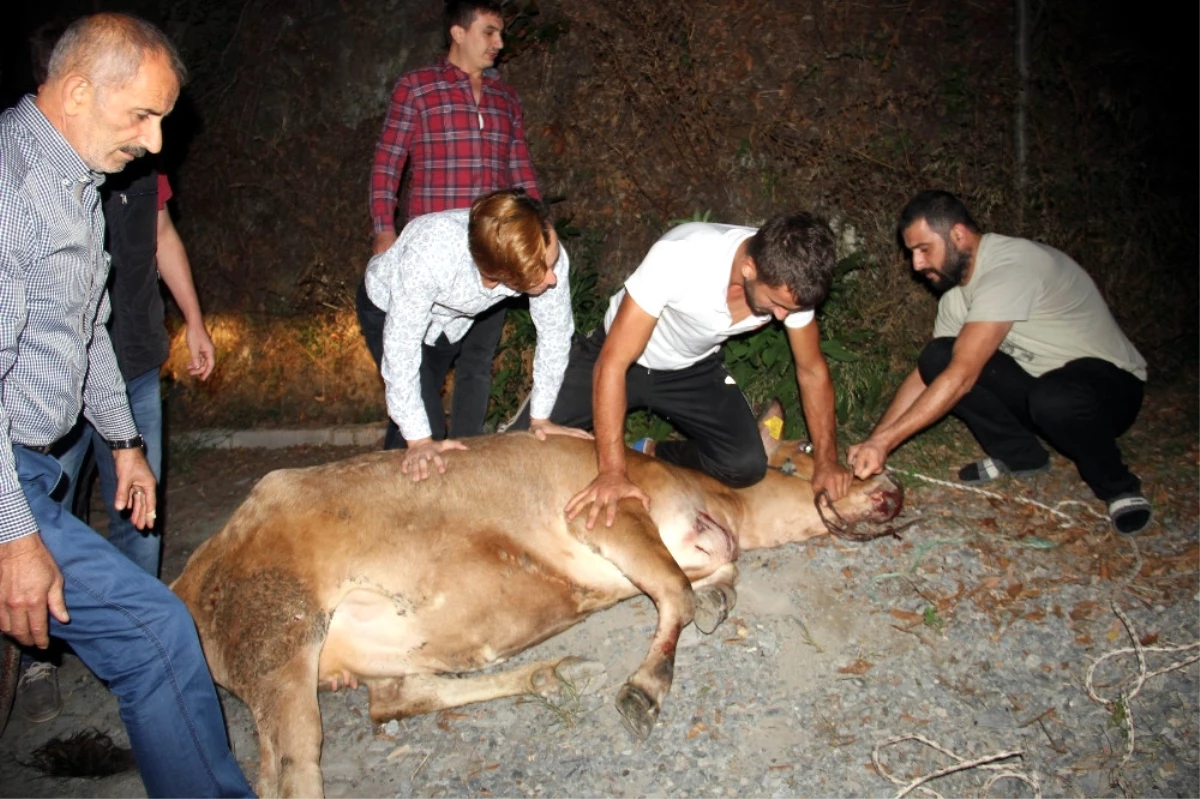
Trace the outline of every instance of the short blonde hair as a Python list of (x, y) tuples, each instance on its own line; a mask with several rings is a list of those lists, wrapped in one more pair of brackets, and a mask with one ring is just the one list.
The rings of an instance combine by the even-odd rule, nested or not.
[(547, 248), (550, 242), (552, 228), (548, 210), (543, 202), (519, 188), (499, 190), (481, 196), (473, 202), (470, 211), (468, 233), (469, 251), (481, 275), (519, 292), (525, 292), (539, 285), (544, 279), (548, 268), (545, 262)]

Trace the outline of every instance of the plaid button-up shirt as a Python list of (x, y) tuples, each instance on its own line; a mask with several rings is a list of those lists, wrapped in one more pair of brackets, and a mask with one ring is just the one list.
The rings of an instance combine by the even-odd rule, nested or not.
[(374, 233), (395, 229), (397, 195), (406, 161), (411, 167), (407, 219), (434, 212), (468, 207), (476, 197), (493, 190), (520, 187), (540, 197), (526, 142), (521, 104), (514, 90), (499, 79), (496, 69), (484, 70), (480, 102), (475, 103), (468, 75), (443, 57), (437, 64), (410, 72), (401, 77), (394, 89), (372, 165), (370, 180), (370, 208)]
[(138, 432), (129, 410), (125, 389), (104, 324), (111, 312), (105, 287), (110, 263), (104, 248), (104, 224), (98, 189), (105, 176), (92, 171), (37, 107), (31, 95), (0, 115), (0, 431), (0, 544), (36, 532), (37, 525), (22, 492), (16, 472), (13, 444), (44, 446), (57, 440), (70, 431), (81, 411), (109, 441), (132, 438)]

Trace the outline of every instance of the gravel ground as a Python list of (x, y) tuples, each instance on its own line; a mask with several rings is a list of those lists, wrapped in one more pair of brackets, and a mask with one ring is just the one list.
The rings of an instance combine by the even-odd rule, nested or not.
[[(601, 613), (524, 655), (521, 660), (573, 654), (603, 662), (608, 675), (568, 696), (497, 701), (371, 728), (364, 690), (322, 694), (325, 787), (329, 796), (886, 796), (937, 770), (995, 757), (989, 768), (965, 768), (929, 783), (943, 795), (981, 795), (988, 780), (1010, 773), (990, 789), (997, 796), (1200, 796), (1200, 673), (1196, 664), (1154, 673), (1200, 653), (1200, 553), (1194, 468), (1156, 491), (1160, 522), (1133, 541), (1113, 536), (1069, 464), (1056, 458), (1053, 473), (1025, 481), (999, 480), (988, 495), (916, 481), (908, 499), (917, 523), (897, 538), (853, 545), (828, 538), (742, 556), (738, 606), (712, 637), (686, 630), (678, 653), (675, 684), (651, 739), (637, 744), (622, 727), (612, 701), (621, 683), (643, 657), (654, 623), (654, 607), (642, 597)], [(303, 465), (347, 456), (358, 450), (300, 449), (289, 451), (201, 452), (178, 456), (168, 496), (166, 577), (177, 575), (189, 551), (217, 529), (261, 474), (283, 465)], [(6, 796), (145, 796), (135, 774), (92, 780), (46, 778), (22, 764), (49, 738), (94, 726), (125, 742), (114, 701), (78, 661), (68, 656), (61, 677), (67, 708), (54, 722), (30, 726), (16, 713), (0, 741), (0, 793)], [(257, 742), (246, 706), (223, 695), (234, 749), (252, 781), (257, 768)], [(1144, 649), (1145, 669), (1139, 672), (1134, 640)]]

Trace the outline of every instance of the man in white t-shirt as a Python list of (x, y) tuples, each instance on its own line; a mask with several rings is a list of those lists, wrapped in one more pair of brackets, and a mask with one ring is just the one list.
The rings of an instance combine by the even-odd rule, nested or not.
[(590, 529), (602, 512), (611, 526), (619, 499), (636, 498), (649, 508), (649, 496), (626, 475), (624, 433), (625, 414), (630, 407), (646, 408), (670, 422), (688, 440), (652, 442), (655, 458), (700, 470), (733, 487), (753, 485), (764, 477), (768, 461), (752, 408), (724, 367), (720, 347), (727, 338), (759, 329), (774, 319), (784, 322), (795, 362), (804, 412), (815, 454), (814, 488), (835, 500), (847, 493), (852, 477), (837, 459), (833, 385), (822, 353), (813, 311), (827, 296), (835, 268), (834, 238), (827, 224), (809, 213), (776, 216), (760, 229), (705, 223), (684, 223), (661, 238), (611, 301), (604, 326), (577, 340), (550, 420), (569, 427), (594, 426), (599, 468), (598, 478), (572, 498), (566, 509), (570, 519), (590, 505), (587, 523)]
[(1115, 440), (1132, 425), (1141, 407), (1147, 363), (1121, 331), (1091, 278), (1079, 265), (1059, 250), (1028, 240), (983, 233), (960, 200), (945, 191), (919, 193), (902, 211), (898, 228), (915, 271), (941, 293), (933, 337), (868, 440), (848, 449), (855, 475), (863, 479), (882, 470), (890, 451), (949, 412), (964, 420), (988, 456), (959, 470), (960, 481), (981, 484), (1007, 473), (1020, 478), (1049, 470), (1049, 456), (1038, 435), (1075, 463), (1083, 480), (1106, 505), (1117, 532), (1132, 536), (1146, 527), (1152, 518), (1152, 504), (1142, 495), (1140, 481), (1125, 465)]

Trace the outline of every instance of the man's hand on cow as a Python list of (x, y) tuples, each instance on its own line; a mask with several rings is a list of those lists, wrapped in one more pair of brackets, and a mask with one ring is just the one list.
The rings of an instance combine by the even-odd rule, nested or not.
[(63, 593), (63, 580), (54, 558), (46, 548), (39, 534), (35, 533), (0, 545), (0, 632), (8, 634), (25, 646), (33, 645), (45, 649), (49, 644), (49, 625), (47, 610), (64, 625), (70, 621)]
[(586, 525), (588, 529), (593, 529), (602, 509), (605, 513), (605, 525), (610, 527), (614, 523), (619, 501), (626, 498), (637, 499), (648, 512), (650, 508), (650, 498), (643, 490), (629, 480), (625, 473), (601, 473), (582, 491), (573, 496), (564, 509), (568, 522), (573, 520), (584, 508), (590, 504)]
[(594, 438), (591, 433), (578, 428), (562, 426), (554, 423), (547, 419), (531, 419), (529, 428), (539, 440), (545, 441), (548, 435), (563, 435), (590, 440)]
[(815, 463), (811, 483), (815, 497), (823, 491), (826, 492), (830, 501), (836, 501), (845, 496), (849, 492), (853, 477), (849, 470), (836, 461)]
[(856, 445), (852, 445), (848, 450), (848, 460), (853, 471), (854, 476), (860, 479), (866, 479), (871, 476), (882, 472), (886, 464), (888, 450), (885, 446), (873, 439), (868, 440)]
[(430, 438), (424, 438), (410, 442), (405, 456), (401, 464), (401, 473), (411, 476), (414, 483), (429, 478), (431, 464), (440, 473), (444, 473), (446, 468), (441, 454), (451, 450), (468, 450), (467, 446), (458, 440), (450, 439), (435, 442)]
[(139, 530), (153, 528), (156, 520), (156, 495), (157, 481), (140, 447), (113, 450), (117, 480), (117, 485), (114, 501), (114, 508), (119, 512), (128, 508), (130, 512), (130, 522)]

